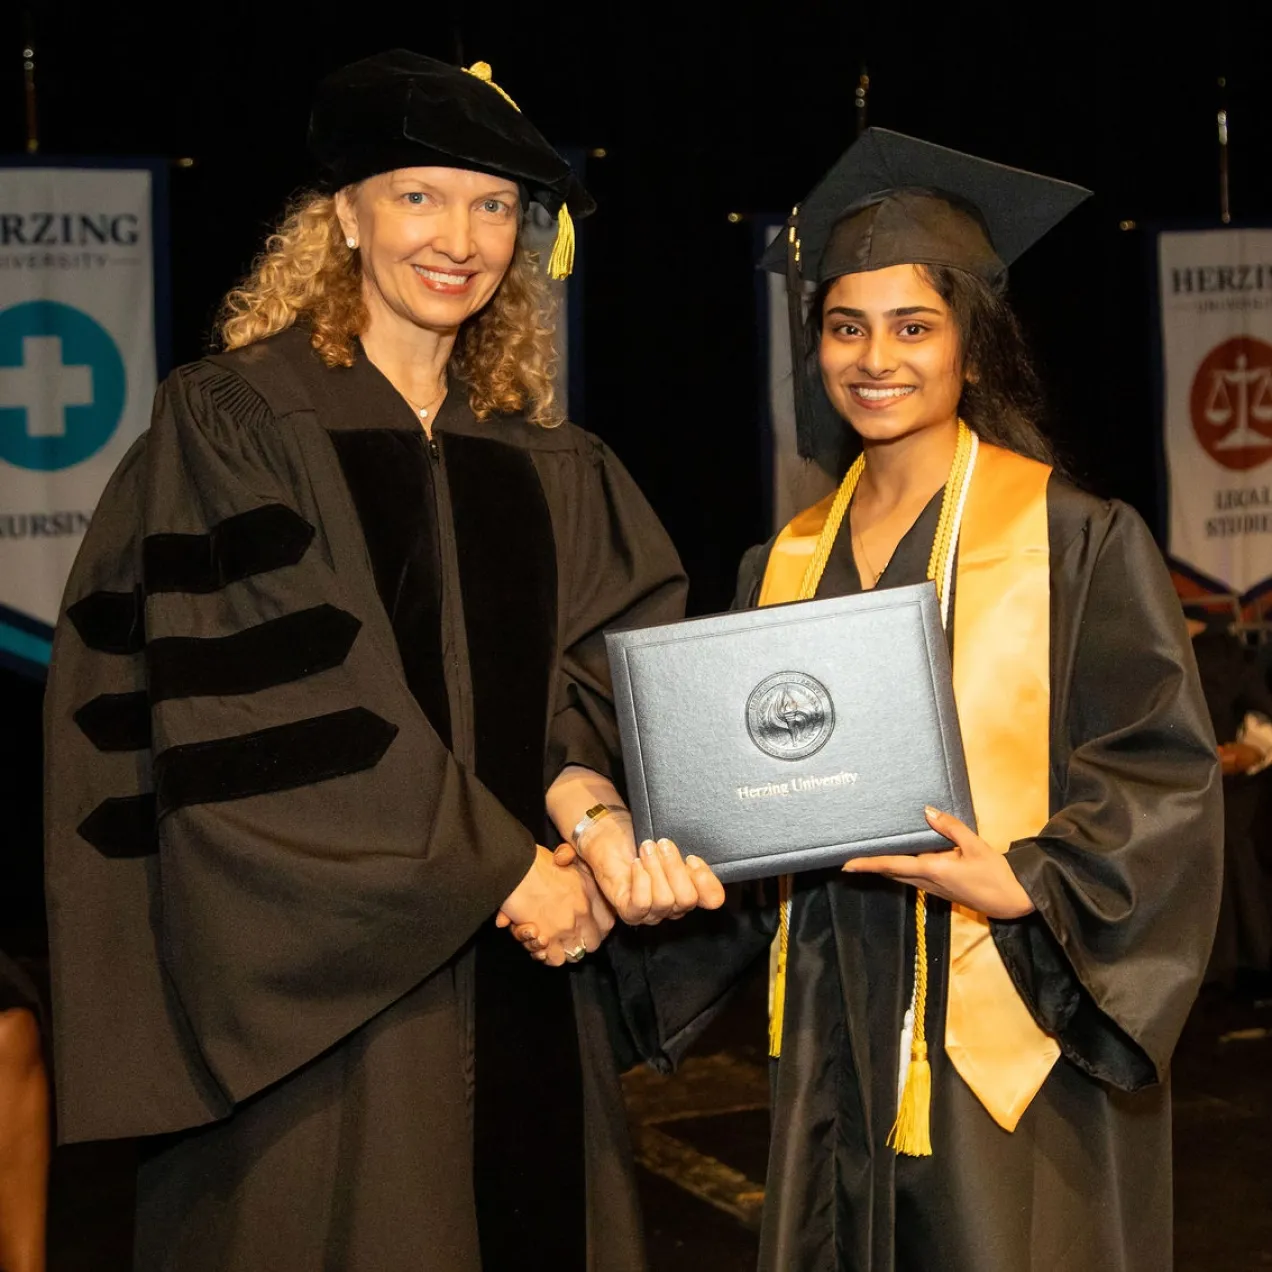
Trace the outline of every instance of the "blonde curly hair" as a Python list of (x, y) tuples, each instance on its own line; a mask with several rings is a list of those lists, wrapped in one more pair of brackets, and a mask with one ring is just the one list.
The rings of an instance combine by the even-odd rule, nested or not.
[[(224, 298), (217, 324), (219, 343), (226, 350), (241, 348), (281, 332), (302, 318), (311, 333), (311, 344), (328, 367), (353, 365), (356, 339), (369, 319), (362, 295), (362, 274), (358, 252), (347, 245), (332, 196), (311, 192), (300, 196), (290, 207), (245, 280)], [(562, 422), (555, 403), (556, 352), (554, 342), (553, 303), (536, 254), (519, 244), (509, 269), (489, 303), (461, 326), (451, 358), (451, 371), (466, 383), (473, 414), (484, 420), (497, 413), (523, 413), (532, 422), (549, 428)]]

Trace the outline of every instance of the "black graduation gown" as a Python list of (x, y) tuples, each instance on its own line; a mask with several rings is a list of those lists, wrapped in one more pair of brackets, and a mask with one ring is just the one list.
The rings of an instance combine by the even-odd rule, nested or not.
[[(1008, 858), (1038, 909), (1025, 920), (992, 923), (993, 938), (1026, 1005), (1059, 1043), (1063, 1055), (1011, 1135), (997, 1126), (946, 1061), (943, 1045), (950, 907), (934, 898), (930, 904), (928, 1033), (933, 1083), (933, 1157), (899, 1157), (884, 1143), (896, 1113), (900, 1032), (913, 981), (913, 892), (898, 884), (828, 871), (795, 877), (782, 1057), (775, 1067), (773, 1125), (760, 1263), (767, 1272), (1156, 1272), (1171, 1267), (1171, 1144), (1168, 1063), (1210, 952), (1220, 884), (1221, 812), (1214, 742), (1180, 610), (1156, 547), (1136, 514), (1052, 480), (1047, 494), (1051, 549), (1052, 819), (1038, 837), (1013, 844)], [(648, 1058), (666, 1067), (718, 1004), (741, 950), (758, 950), (774, 918), (742, 908), (716, 928), (733, 957), (712, 956), (709, 933), (660, 933), (633, 959), (625, 942), (623, 976), (628, 1017)], [(940, 505), (936, 499), (900, 544), (879, 586), (898, 586), (923, 580)], [(837, 542), (818, 595), (855, 593), (860, 586), (846, 533)], [(739, 604), (755, 604), (769, 545), (748, 554), (740, 575)]]
[(476, 422), (457, 387), (438, 416), (431, 447), (410, 409), (368, 360), (329, 371), (297, 331), (180, 369), (160, 389), (151, 430), (129, 452), (104, 494), (69, 583), (47, 691), (47, 862), (60, 1136), (65, 1140), (144, 1135), (135, 1261), (138, 1269), (390, 1272), (487, 1272), (536, 1256), (565, 1269), (632, 1272), (644, 1266), (630, 1152), (605, 1020), (605, 973), (596, 958), (563, 972), (538, 966), (490, 922), (545, 838), (544, 787), (567, 762), (607, 771), (618, 754), (601, 629), (610, 622), (663, 622), (681, 614), (685, 583), (673, 548), (634, 484), (601, 442), (571, 425), (548, 431), (511, 416)]

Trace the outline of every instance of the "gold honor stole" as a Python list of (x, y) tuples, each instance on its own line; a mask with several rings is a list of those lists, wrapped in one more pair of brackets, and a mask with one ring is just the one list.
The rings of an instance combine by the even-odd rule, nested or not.
[[(1041, 831), (1050, 817), (1050, 562), (1046, 494), (1051, 468), (982, 441), (978, 450), (959, 533), (954, 614), (953, 683), (979, 836), (1000, 851)], [(987, 917), (958, 905), (952, 907), (945, 1049), (953, 1066), (996, 1122), (1012, 1132), (1060, 1055), (1056, 1041), (1039, 1027), (1017, 993), (994, 942)], [(833, 495), (794, 518), (779, 535), (771, 552), (758, 601), (761, 606), (795, 600), (834, 499)]]

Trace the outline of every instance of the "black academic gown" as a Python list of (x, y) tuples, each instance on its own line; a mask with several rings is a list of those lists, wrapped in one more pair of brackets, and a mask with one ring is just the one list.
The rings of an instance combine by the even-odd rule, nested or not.
[(685, 585), (674, 550), (637, 488), (601, 442), (571, 425), (547, 431), (514, 416), (476, 422), (457, 386), (437, 418), (431, 447), (410, 409), (364, 356), (350, 369), (326, 369), (297, 331), (180, 369), (160, 389), (151, 430), (130, 451), (104, 494), (69, 583), (47, 691), (47, 856), (59, 1125), (63, 1140), (143, 1135), (135, 1267), (166, 1272), (472, 1272), (535, 1264), (594, 1272), (632, 1272), (644, 1266), (629, 1147), (606, 1023), (601, 961), (555, 971), (530, 960), (491, 920), (545, 838), (544, 787), (567, 762), (608, 771), (618, 754), (601, 629), (610, 622), (663, 622), (681, 613)]
[[(951, 1067), (943, 1049), (949, 938), (949, 904), (930, 900), (928, 1034), (932, 1072), (933, 1157), (899, 1157), (884, 1143), (896, 1113), (900, 1033), (913, 982), (913, 891), (896, 883), (827, 871), (795, 877), (783, 1045), (774, 1080), (773, 1132), (761, 1244), (761, 1268), (771, 1272), (1161, 1272), (1171, 1266), (1171, 1141), (1168, 1063), (1210, 952), (1220, 887), (1221, 809), (1213, 739), (1182, 618), (1159, 554), (1141, 520), (1124, 505), (1103, 503), (1053, 479), (1047, 496), (1051, 549), (1051, 820), (1039, 836), (1013, 844), (1008, 859), (1038, 909), (1024, 920), (992, 923), (993, 938), (1028, 1008), (1059, 1043), (1063, 1054), (1013, 1134), (999, 1129)], [(665, 1068), (721, 1002), (730, 970), (774, 928), (772, 914), (741, 909), (712, 922), (722, 954), (712, 958), (710, 932), (658, 933), (633, 957), (625, 941), (623, 975), (629, 1019), (648, 1058)], [(902, 541), (878, 585), (897, 586), (923, 581), (939, 510), (938, 497)], [(839, 536), (818, 595), (843, 595), (861, 590), (847, 533)], [(755, 604), (769, 545), (747, 554), (740, 577), (739, 604)]]

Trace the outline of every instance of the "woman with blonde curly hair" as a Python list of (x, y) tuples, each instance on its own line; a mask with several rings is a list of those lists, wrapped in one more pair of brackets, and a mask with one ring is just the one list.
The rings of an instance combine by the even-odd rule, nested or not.
[(608, 978), (594, 959), (556, 974), (528, 959), (500, 928), (510, 926), (543, 965), (577, 964), (599, 948), (615, 917), (645, 923), (724, 899), (711, 872), (670, 845), (637, 851), (610, 776), (619, 754), (601, 629), (677, 617), (685, 584), (673, 547), (631, 480), (602, 442), (563, 421), (552, 391), (552, 344), (541, 269), (520, 235), (531, 200), (559, 220), (549, 271), (563, 277), (573, 258), (572, 216), (592, 207), (572, 173), (479, 64), (467, 71), (401, 51), (347, 66), (322, 83), (309, 131), (326, 187), (299, 199), (247, 279), (224, 303), (221, 352), (177, 371), (160, 390), (153, 422), (108, 486), (69, 583), (48, 694), (48, 864), (60, 1131), (65, 1139), (140, 1136), (136, 1268), (184, 1272), (552, 1268), (632, 1272), (644, 1265), (606, 1004)]

